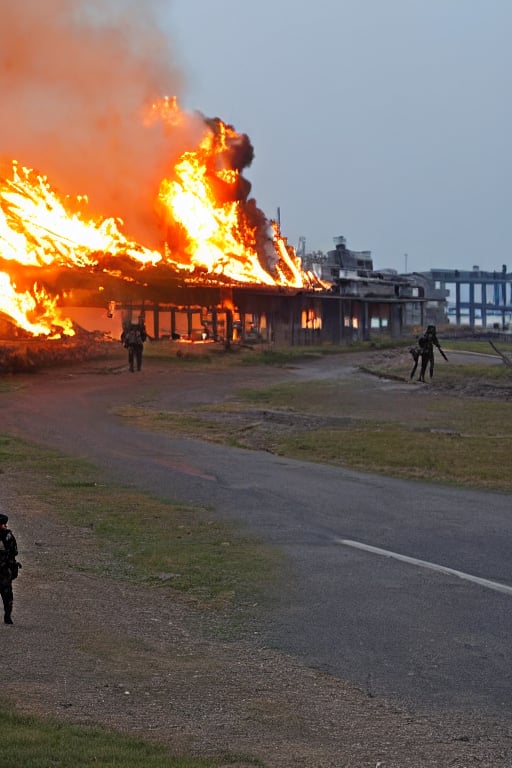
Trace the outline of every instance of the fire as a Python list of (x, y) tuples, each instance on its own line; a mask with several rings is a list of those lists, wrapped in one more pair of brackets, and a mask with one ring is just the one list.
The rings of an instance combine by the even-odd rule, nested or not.
[[(201, 157), (209, 148), (210, 141), (209, 137), (202, 142), (199, 153), (187, 153), (175, 168), (176, 180), (163, 180), (160, 188), (159, 197), (169, 221), (177, 222), (187, 233), (182, 255), (188, 257), (191, 268), (201, 267), (213, 274), (222, 274), (236, 281), (260, 283), (271, 285), (275, 282), (260, 264), (255, 250), (254, 233), (250, 228), (244, 226), (240, 216), (240, 203), (235, 201), (219, 206), (206, 177), (206, 166)], [(230, 186), (236, 183), (237, 177), (235, 171), (220, 171), (219, 176)]]
[[(141, 284), (151, 284), (151, 272), (164, 266), (193, 277), (195, 271), (238, 283), (301, 287), (308, 281), (294, 252), (249, 196), (250, 184), (241, 173), (252, 160), (253, 150), (248, 138), (216, 118), (204, 121), (204, 133), (196, 149), (184, 152), (170, 173), (162, 179), (153, 204), (159, 217), (154, 226), (164, 230), (162, 248), (157, 251), (131, 240), (122, 233), (123, 221), (114, 218), (92, 219), (87, 216), (88, 197), (62, 197), (51, 187), (48, 178), (13, 162), (11, 178), (0, 174), (0, 310), (29, 333), (48, 336), (73, 333), (72, 322), (63, 318), (58, 308), (60, 296), (44, 288), (46, 271), (56, 268), (90, 272), (105, 272), (120, 279), (134, 281), (132, 269), (128, 275), (122, 268), (128, 262), (141, 272)], [(168, 133), (185, 119), (175, 99), (164, 99), (152, 105), (147, 123), (158, 121)], [(17, 287), (30, 267), (30, 274), (41, 272), (41, 278), (24, 290)]]
[[(60, 337), (61, 333), (71, 336), (76, 335), (70, 320), (62, 317), (60, 311), (56, 305), (58, 297), (53, 299), (43, 290), (34, 285), (33, 292), (18, 293), (11, 283), (8, 275), (0, 272), (0, 306), (3, 312), (14, 320), (19, 327), (34, 335), (43, 335), (49, 337)], [(34, 317), (34, 321), (31, 321), (30, 317)]]
[[(221, 274), (235, 282), (302, 287), (303, 279), (297, 263), (290, 255), (276, 230), (270, 232), (270, 224), (247, 199), (250, 188), (241, 173), (241, 167), (252, 160), (252, 149), (246, 138), (221, 121), (217, 119), (209, 122), (206, 132), (196, 151), (185, 153), (174, 168), (174, 178), (162, 180), (158, 196), (161, 214), (171, 231), (170, 240), (177, 229), (180, 242), (180, 259), (186, 256), (190, 270), (199, 267), (213, 274)], [(262, 263), (262, 251), (269, 253), (271, 262), (283, 262), (281, 269), (272, 263), (269, 271)]]
[[(18, 169), (18, 164), (13, 162), (13, 179), (0, 179), (0, 253), (3, 259), (10, 260), (22, 265), (43, 266), (55, 265), (93, 268), (99, 262), (95, 254), (102, 253), (125, 253), (144, 264), (155, 264), (163, 258), (159, 253), (145, 249), (125, 238), (118, 229), (118, 223), (113, 219), (106, 219), (100, 222), (84, 220), (79, 213), (71, 213), (50, 186), (46, 178), (35, 174), (28, 168)], [(86, 198), (76, 198), (79, 203), (86, 202)]]

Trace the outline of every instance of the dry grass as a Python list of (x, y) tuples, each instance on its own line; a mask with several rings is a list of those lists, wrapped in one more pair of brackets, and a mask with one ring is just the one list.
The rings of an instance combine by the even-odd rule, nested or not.
[[(228, 403), (195, 407), (193, 412), (153, 409), (142, 406), (129, 406), (121, 411), (122, 415), (134, 419), (147, 428), (243, 447), (269, 451), (283, 456), (353, 468), (357, 470), (504, 491), (512, 490), (509, 462), (512, 449), (512, 370), (505, 366), (465, 365), (450, 365), (437, 368), (431, 387), (412, 387), (387, 393), (376, 387), (363, 389), (352, 381), (322, 380), (291, 382), (238, 392)], [(410, 366), (407, 351), (398, 353), (386, 367), (379, 363), (366, 369), (378, 377), (407, 382)]]

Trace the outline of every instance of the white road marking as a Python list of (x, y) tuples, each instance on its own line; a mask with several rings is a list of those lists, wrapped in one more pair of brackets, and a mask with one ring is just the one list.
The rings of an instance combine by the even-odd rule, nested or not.
[(512, 586), (510, 586), (479, 577), (444, 566), (404, 555), (355, 541), (351, 540), (335, 538), (336, 543), (382, 556), (395, 559), (416, 566), (432, 570), (475, 583), (483, 587), (499, 592), (512, 595)]

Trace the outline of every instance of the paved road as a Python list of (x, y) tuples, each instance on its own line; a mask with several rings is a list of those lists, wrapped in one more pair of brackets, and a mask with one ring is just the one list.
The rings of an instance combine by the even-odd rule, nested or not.
[[(132, 402), (202, 402), (209, 390), (217, 400), (229, 395), (230, 385), (225, 372), (179, 372), (172, 377), (154, 361), (148, 361), (142, 374), (105, 375), (99, 371), (52, 373), (22, 379), (25, 388), (0, 396), (2, 431), (24, 435), (67, 452), (92, 459), (109, 468), (112, 477), (173, 499), (213, 505), (220, 516), (242, 520), (248, 527), (282, 547), (292, 566), (294, 578), (274, 611), (262, 624), (262, 638), (266, 643), (300, 656), (311, 665), (357, 683), (371, 694), (397, 697), (418, 707), (435, 705), (457, 709), (467, 708), (498, 715), (507, 714), (511, 707), (512, 594), (444, 572), (342, 543), (357, 542), (506, 585), (512, 585), (512, 531), (510, 495), (471, 492), (373, 476), (195, 441), (137, 431), (111, 413), (116, 405)], [(304, 376), (300, 370), (286, 376)], [(349, 369), (338, 375), (353, 375)]]

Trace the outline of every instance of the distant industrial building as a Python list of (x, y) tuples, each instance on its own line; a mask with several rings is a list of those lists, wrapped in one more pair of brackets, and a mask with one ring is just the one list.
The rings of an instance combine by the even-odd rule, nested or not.
[(479, 327), (499, 327), (503, 329), (509, 329), (512, 323), (512, 273), (507, 272), (507, 266), (503, 265), (500, 271), (482, 271), (477, 265), (470, 271), (443, 269), (434, 269), (427, 273), (422, 273), (426, 280), (432, 284), (433, 288), (446, 294), (447, 306), (446, 310), (449, 321), (457, 325), (466, 325), (472, 328)]
[(401, 330), (429, 324), (441, 324), (447, 321), (447, 291), (442, 287), (437, 287), (426, 273), (399, 274), (395, 269), (374, 270), (372, 255), (370, 250), (358, 251), (350, 250), (347, 246), (345, 236), (334, 237), (335, 248), (325, 253), (304, 254), (302, 257), (303, 269), (312, 271), (322, 282), (331, 284), (332, 292), (345, 297), (357, 297), (362, 300), (374, 304), (377, 300), (381, 304), (378, 314), (370, 324), (373, 329), (396, 328), (399, 316)]

